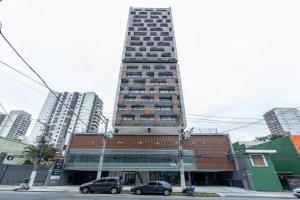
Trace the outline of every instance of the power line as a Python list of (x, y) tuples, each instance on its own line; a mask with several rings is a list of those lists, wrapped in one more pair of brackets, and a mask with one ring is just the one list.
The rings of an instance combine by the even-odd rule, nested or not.
[(45, 87), (46, 89), (47, 87), (36, 80), (27, 75), (15, 68), (10, 65), (9, 65), (6, 63), (0, 60), (0, 64), (1, 63), (5, 66), (13, 70), (27, 78), (33, 81), (41, 86)]
[(221, 118), (236, 119), (244, 119), (242, 120), (247, 119), (260, 119), (258, 118), (250, 118), (236, 117), (223, 116), (209, 115), (195, 114), (187, 114), (185, 115), (196, 116), (204, 117), (215, 118)]
[(187, 121), (195, 120), (193, 121), (197, 122), (197, 121), (201, 122), (201, 121), (209, 123), (221, 123), (236, 124), (247, 124), (252, 122), (240, 121), (235, 121), (221, 120), (213, 119), (197, 118), (187, 118)]
[(46, 95), (48, 94), (43, 93), (45, 92), (40, 91), (37, 89), (36, 89), (33, 87), (25, 83), (15, 79), (9, 76), (2, 73), (0, 73), (1, 75), (9, 79), (18, 83), (23, 86), (33, 90), (41, 94)]
[(61, 100), (60, 99), (55, 92), (51, 89), (43, 78), (29, 65), (26, 61), (18, 52), (8, 40), (4, 35), (1, 30), (1, 27), (0, 29), (0, 33), (3, 38), (6, 42), (13, 50), (18, 56), (26, 65), (42, 82), (44, 85), (57, 99), (59, 101), (71, 111), (73, 115), (77, 116), (77, 117), (86, 127), (90, 126), (84, 122), (72, 109)]
[[(222, 132), (227, 132), (240, 129), (243, 128), (254, 125), (255, 124), (260, 122), (261, 121), (263, 120), (258, 120), (258, 121), (250, 123), (247, 125), (242, 126), (231, 129), (224, 131)], [(292, 108), (281, 113), (279, 114), (281, 114), (285, 113), (290, 112), (299, 108), (300, 108), (300, 106), (294, 108)], [(247, 134), (247, 135), (242, 136), (244, 137), (236, 138), (235, 140), (243, 138), (248, 136), (251, 134)]]
[[(13, 78), (2, 73), (0, 73), (2, 75), (9, 79), (10, 79), (22, 85), (23, 86), (33, 90), (37, 92), (46, 96), (48, 95), (40, 91), (35, 88), (28, 85), (20, 81)], [(0, 64), (1, 63), (10, 68), (26, 77), (42, 86), (46, 88), (47, 89), (48, 89), (47, 87), (34, 79), (28, 76), (20, 71), (9, 65), (5, 63), (0, 60)], [(90, 110), (86, 107), (83, 105), (82, 104), (82, 108), (84, 108), (89, 111), (92, 111)], [(103, 116), (105, 116), (102, 113), (100, 114)], [(35, 119), (33, 120), (37, 120), (39, 119)], [(69, 108), (70, 110), (72, 109), (70, 108)], [(102, 118), (101, 120), (103, 121)], [(44, 126), (39, 126), (42, 127)], [(37, 125), (36, 127), (38, 127)]]

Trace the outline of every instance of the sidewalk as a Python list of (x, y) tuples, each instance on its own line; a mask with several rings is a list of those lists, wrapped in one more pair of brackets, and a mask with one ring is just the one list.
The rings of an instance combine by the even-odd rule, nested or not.
[[(218, 186), (202, 186), (200, 187), (196, 187), (196, 192), (216, 193), (217, 194), (222, 197), (236, 197), (257, 198), (288, 199), (295, 199), (295, 198), (292, 193), (293, 192), (259, 192), (250, 190), (246, 190), (241, 188), (230, 187)], [(80, 187), (78, 186), (51, 186), (47, 187), (41, 186), (36, 186), (25, 192), (72, 192), (77, 193), (79, 192), (78, 188)], [(17, 186), (0, 185), (0, 191), (13, 191), (13, 189)], [(177, 186), (173, 186), (173, 192), (181, 192), (181, 188)], [(130, 191), (131, 186), (126, 186), (122, 189), (125, 191)]]
[(295, 198), (292, 192), (260, 192), (251, 190), (247, 190), (240, 188), (233, 187), (217, 186), (201, 186), (203, 187), (198, 187), (196, 188), (196, 192), (201, 192), (216, 193), (222, 197), (236, 197), (255, 198), (259, 198), (284, 199), (295, 199)]

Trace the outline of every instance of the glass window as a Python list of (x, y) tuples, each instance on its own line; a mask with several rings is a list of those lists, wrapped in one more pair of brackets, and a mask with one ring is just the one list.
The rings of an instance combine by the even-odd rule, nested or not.
[(134, 117), (132, 116), (122, 116), (122, 121), (133, 121), (134, 119)]
[(154, 116), (142, 116), (141, 115), (140, 120), (146, 120), (146, 121), (150, 120), (154, 120)]
[(107, 179), (99, 179), (101, 180), (97, 180), (96, 183), (101, 183), (106, 182)]
[(263, 155), (261, 154), (256, 154), (254, 155), (250, 155), (251, 161), (253, 166), (266, 167), (267, 165), (266, 161)]
[(156, 182), (152, 181), (151, 181), (146, 184), (148, 185), (156, 185)]

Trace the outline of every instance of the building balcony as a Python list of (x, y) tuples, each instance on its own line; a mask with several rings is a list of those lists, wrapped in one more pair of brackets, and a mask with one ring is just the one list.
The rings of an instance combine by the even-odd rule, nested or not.
[(122, 121), (121, 120), (120, 125), (126, 126), (135, 125), (136, 125), (136, 121), (132, 120), (131, 121), (129, 120), (124, 121), (126, 120)]
[(160, 120), (160, 126), (177, 126), (178, 124), (176, 120)]
[(153, 120), (140, 120), (139, 123), (140, 125), (149, 126), (154, 126), (155, 125), (155, 121)]
[(164, 115), (172, 115), (177, 114), (172, 110), (155, 110), (154, 112), (155, 114)]
[(141, 58), (127, 57), (125, 56), (122, 61), (124, 62), (122, 63), (139, 63), (148, 62), (152, 63), (151, 62), (155, 63), (159, 62), (164, 63), (177, 63), (178, 60), (175, 58), (156, 57), (139, 57)]

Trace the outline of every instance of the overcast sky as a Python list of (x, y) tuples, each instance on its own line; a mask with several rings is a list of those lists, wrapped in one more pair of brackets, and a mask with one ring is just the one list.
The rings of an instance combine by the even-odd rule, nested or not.
[[(25, 58), (47, 82), (55, 91), (77, 91), (82, 92), (95, 91), (104, 102), (104, 113), (110, 117), (113, 110), (122, 51), (125, 35), (129, 6), (146, 7), (171, 7), (173, 13), (176, 41), (182, 80), (185, 105), (187, 114), (209, 115), (250, 118), (261, 118), (264, 113), (274, 107), (296, 107), (300, 105), (299, 84), (300, 60), (300, 1), (253, 0), (249, 1), (189, 0), (175, 0), (171, 1), (157, 0), (111, 0), (107, 1), (91, 0), (3, 0), (0, 4), (0, 20), (2, 24), (2, 31)], [(0, 64), (0, 102), (9, 110), (22, 109), (32, 114), (35, 120), (46, 98), (46, 89), (14, 72)], [(188, 126), (199, 128), (217, 128), (222, 131), (244, 125), (236, 123), (239, 119), (198, 117), (187, 115)], [(0, 37), (0, 60), (4, 61), (29, 75), (35, 77), (19, 59), (4, 41)], [(233, 141), (240, 140), (252, 139), (256, 136), (270, 134), (265, 125), (260, 124), (230, 132)], [(257, 119), (247, 119), (242, 122), (251, 122)], [(214, 120), (207, 123), (207, 119)]]

